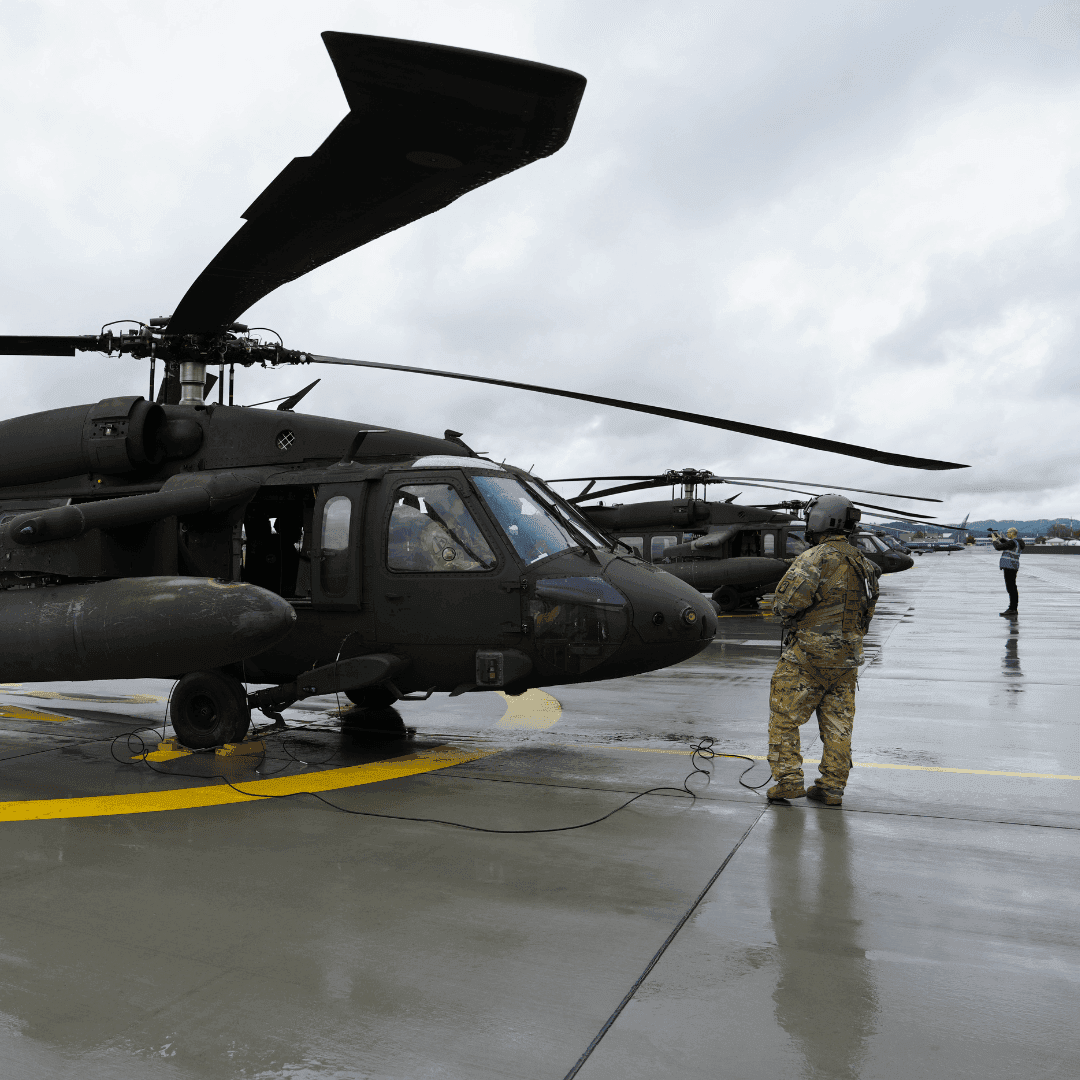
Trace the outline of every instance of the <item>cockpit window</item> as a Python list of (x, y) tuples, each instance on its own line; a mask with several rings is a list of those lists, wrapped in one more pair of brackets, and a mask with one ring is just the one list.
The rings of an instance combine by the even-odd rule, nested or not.
[(498, 560), (454, 487), (448, 484), (415, 484), (401, 487), (397, 490), (389, 524), (387, 543), (387, 565), (392, 570), (420, 572), (482, 571), (494, 568)]
[(677, 545), (679, 540), (678, 536), (672, 535), (660, 535), (651, 537), (650, 553), (652, 562), (659, 562), (665, 557), (664, 554), (668, 548)]
[(785, 549), (785, 555), (796, 555), (808, 549), (808, 544), (797, 536), (791, 533), (786, 534)]
[(516, 478), (479, 475), (473, 475), (471, 479), (509, 538), (519, 556), (527, 563), (533, 563), (579, 544), (552, 512), (542, 506)]

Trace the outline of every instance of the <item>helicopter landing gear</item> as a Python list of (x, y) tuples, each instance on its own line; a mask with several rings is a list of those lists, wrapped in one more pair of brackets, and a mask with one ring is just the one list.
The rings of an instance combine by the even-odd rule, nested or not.
[(217, 671), (200, 671), (183, 675), (174, 689), (170, 703), (170, 719), (179, 742), (192, 749), (204, 749), (232, 742), (242, 742), (250, 724), (250, 713), (243, 685), (236, 678)]
[(728, 612), (736, 610), (741, 605), (741, 598), (739, 593), (732, 585), (724, 585), (719, 588), (712, 594), (712, 598), (719, 606), (721, 611)]
[(386, 686), (372, 686), (345, 690), (344, 694), (354, 705), (371, 710), (388, 708), (394, 704), (397, 699), (393, 692)]

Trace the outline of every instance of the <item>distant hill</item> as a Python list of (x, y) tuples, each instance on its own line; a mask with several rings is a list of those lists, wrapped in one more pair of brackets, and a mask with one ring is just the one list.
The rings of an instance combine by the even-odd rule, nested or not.
[[(1010, 528), (1016, 528), (1020, 536), (1029, 536), (1048, 535), (1052, 526), (1056, 524), (1068, 525), (1073, 528), (1080, 528), (1080, 519), (1059, 518), (1053, 519), (1021, 520), (1004, 519), (1000, 520), (990, 519), (968, 523), (967, 530), (977, 537), (986, 537), (990, 528), (1003, 533)], [(949, 526), (931, 524), (919, 526), (897, 521), (888, 522), (889, 527), (910, 531), (921, 528), (925, 531), (934, 532), (950, 532)]]

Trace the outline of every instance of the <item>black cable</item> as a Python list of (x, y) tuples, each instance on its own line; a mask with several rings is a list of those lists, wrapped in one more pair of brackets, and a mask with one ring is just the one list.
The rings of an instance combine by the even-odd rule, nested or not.
[(702, 736), (698, 744), (692, 748), (691, 761), (695, 772), (703, 772), (711, 779), (711, 773), (707, 770), (702, 769), (696, 765), (696, 758), (699, 756), (706, 760), (710, 760), (717, 757), (738, 759), (750, 762), (749, 766), (741, 773), (738, 779), (741, 786), (752, 791), (758, 791), (773, 780), (771, 775), (759, 785), (748, 785), (743, 779), (759, 762), (746, 755), (716, 752), (711, 749), (715, 744), (715, 739), (710, 736)]
[(573, 1080), (627, 1005), (636, 993), (682, 928), (703, 900), (749, 835), (764, 815), (769, 804), (765, 804), (758, 815), (748, 827), (669, 934), (657, 951), (583, 1053), (563, 1079)]
[[(705, 735), (691, 750), (691, 770), (679, 788), (666, 785), (654, 787), (638, 793), (601, 817), (573, 825), (539, 829), (499, 829), (476, 826), (440, 819), (408, 816), (350, 809), (334, 803), (315, 792), (305, 791), (282, 794), (265, 794), (245, 791), (224, 777), (219, 777), (223, 782), (237, 792), (250, 798), (267, 799), (284, 799), (308, 794), (331, 808), (350, 815), (432, 824), (439, 824), (471, 831), (513, 835), (529, 835), (571, 831), (601, 823), (644, 796), (663, 791), (669, 791), (688, 796), (695, 802), (698, 796), (689, 785), (694, 775), (703, 774), (711, 782), (711, 770), (701, 767), (698, 760), (709, 761), (718, 757), (736, 758), (751, 762), (739, 777), (740, 784), (751, 790), (757, 789), (744, 783), (742, 778), (758, 763), (743, 755), (717, 753), (712, 748), (716, 740)], [(116, 736), (111, 749), (113, 758), (124, 765), (140, 762), (155, 772), (165, 775), (184, 776), (201, 779), (206, 777), (194, 774), (156, 769), (145, 757), (145, 744), (138, 734), (137, 731)], [(125, 763), (115, 755), (115, 742), (126, 737), (128, 751), (135, 749), (130, 742), (133, 735), (143, 749)], [(287, 749), (283, 742), (283, 750), (293, 761), (304, 763)]]
[(267, 327), (249, 327), (247, 331), (248, 334), (252, 334), (258, 331), (265, 331), (273, 334), (279, 339), (279, 343), (283, 348), (283, 340), (281, 336), (277, 331)]
[(751, 790), (757, 789), (744, 783), (742, 777), (758, 764), (744, 755), (722, 754), (711, 749), (715, 742), (712, 737), (703, 736), (698, 744), (692, 745), (691, 760), (692, 768), (679, 789), (668, 785), (658, 786), (636, 794), (631, 798), (601, 817), (586, 822), (568, 826), (539, 829), (498, 829), (475, 826), (443, 820), (356, 810), (343, 807), (314, 792), (298, 792), (281, 795), (268, 795), (246, 792), (224, 777), (223, 781), (239, 793), (254, 798), (290, 798), (300, 795), (310, 795), (330, 807), (347, 814), (421, 823), (440, 824), (476, 832), (519, 835), (541, 834), (571, 831), (601, 823), (642, 797), (662, 791), (669, 791), (689, 795), (694, 802), (698, 796), (688, 785), (695, 774), (703, 774), (711, 782), (711, 771), (698, 765), (698, 757), (706, 761), (719, 757), (737, 758), (751, 762), (739, 777), (740, 784)]

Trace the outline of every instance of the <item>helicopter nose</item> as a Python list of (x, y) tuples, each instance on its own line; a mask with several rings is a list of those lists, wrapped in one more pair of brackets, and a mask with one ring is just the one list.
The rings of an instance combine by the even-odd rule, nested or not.
[(670, 574), (644, 563), (616, 558), (605, 569), (604, 576), (628, 598), (633, 613), (632, 625), (616, 655), (605, 665), (609, 678), (615, 667), (619, 674), (634, 674), (669, 666), (696, 655), (708, 646), (718, 631), (718, 618), (711, 601), (691, 586)]

